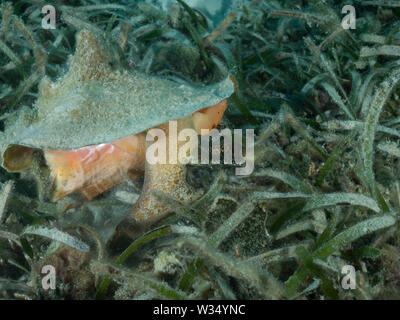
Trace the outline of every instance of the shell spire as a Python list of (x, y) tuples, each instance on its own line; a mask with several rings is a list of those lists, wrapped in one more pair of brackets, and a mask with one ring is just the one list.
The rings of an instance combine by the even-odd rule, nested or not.
[(107, 41), (105, 39), (100, 39), (102, 35), (97, 35), (91, 31), (87, 30), (83, 30), (78, 33), (77, 38), (76, 50), (71, 62), (71, 66), (68, 74), (72, 74), (77, 81), (83, 81), (100, 79), (102, 77), (106, 74), (112, 71), (109, 64), (112, 60), (111, 49), (106, 46)]

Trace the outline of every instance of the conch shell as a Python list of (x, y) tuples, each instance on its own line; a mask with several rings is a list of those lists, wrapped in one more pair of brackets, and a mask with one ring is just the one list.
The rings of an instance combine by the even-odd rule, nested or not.
[[(234, 84), (229, 77), (218, 83), (205, 86), (196, 86), (176, 82), (163, 77), (150, 76), (136, 71), (122, 70), (116, 65), (112, 50), (103, 36), (88, 30), (82, 30), (78, 33), (76, 51), (69, 61), (69, 71), (54, 83), (46, 77), (41, 80), (39, 87), (39, 96), (32, 110), (21, 110), (20, 115), (13, 123), (8, 123), (5, 131), (0, 138), (2, 150), (2, 166), (9, 171), (19, 171), (28, 167), (32, 159), (34, 150), (43, 149), (47, 163), (51, 168), (55, 182), (68, 183), (61, 179), (67, 167), (74, 173), (73, 166), (91, 176), (90, 181), (81, 181), (81, 191), (88, 199), (92, 198), (90, 190), (97, 186), (89, 182), (95, 179), (102, 192), (108, 188), (109, 178), (114, 179), (118, 168), (107, 173), (107, 177), (99, 178), (99, 172), (81, 164), (77, 165), (78, 158), (92, 153), (97, 154), (98, 162), (103, 163), (103, 167), (110, 167), (112, 156), (102, 158), (108, 151), (121, 161), (121, 170), (127, 173), (133, 168), (146, 169), (144, 190), (138, 205), (141, 209), (135, 216), (159, 216), (155, 209), (160, 207), (149, 193), (149, 186), (162, 190), (173, 189), (170, 194), (180, 199), (189, 198), (184, 195), (193, 193), (184, 181), (176, 181), (184, 179), (185, 169), (179, 165), (151, 166), (144, 163), (145, 144), (143, 135), (148, 129), (161, 126), (171, 120), (182, 119), (181, 128), (191, 127), (199, 131), (202, 127), (210, 127), (210, 120), (205, 119), (205, 113), (215, 113), (212, 128), (218, 123), (226, 107), (226, 99), (234, 92)], [(69, 192), (60, 192), (52, 197), (55, 201)], [(174, 188), (174, 183), (180, 187)], [(212, 110), (212, 106), (219, 107)]]
[(146, 75), (137, 71), (130, 71), (114, 69), (109, 65), (113, 59), (98, 37), (93, 32), (86, 30), (81, 30), (77, 37), (77, 47), (75, 55), (71, 58), (69, 72), (56, 82), (51, 82), (47, 77), (42, 80), (39, 87), (39, 97), (33, 110), (29, 115), (25, 115), (23, 121), (18, 121), (16, 126), (8, 128), (6, 133), (7, 143), (41, 149), (73, 150), (85, 146), (111, 142), (146, 130), (157, 126), (170, 120), (182, 118), (198, 110), (215, 105), (232, 94), (234, 90), (233, 83), (228, 77), (223, 81), (212, 85), (196, 87), (172, 81), (166, 78)]

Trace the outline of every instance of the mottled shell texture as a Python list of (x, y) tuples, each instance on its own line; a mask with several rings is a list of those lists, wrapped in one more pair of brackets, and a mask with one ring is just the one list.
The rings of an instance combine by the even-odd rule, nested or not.
[(193, 86), (173, 81), (166, 78), (151, 76), (137, 72), (114, 70), (110, 64), (112, 51), (107, 48), (106, 42), (89, 30), (83, 30), (78, 33), (75, 56), (71, 57), (69, 71), (55, 83), (46, 78), (40, 82), (40, 94), (33, 111), (22, 112), (18, 121), (5, 132), (5, 146), (13, 144), (42, 149), (54, 149), (69, 150), (91, 145), (111, 142), (124, 137), (138, 133), (171, 120), (181, 118), (203, 108), (214, 105), (231, 95), (235, 88), (228, 76), (224, 81), (208, 86)]

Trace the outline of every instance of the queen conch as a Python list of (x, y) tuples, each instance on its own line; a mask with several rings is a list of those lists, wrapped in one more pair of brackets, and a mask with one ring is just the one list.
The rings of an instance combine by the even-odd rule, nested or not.
[(7, 124), (5, 132), (0, 136), (1, 146), (2, 166), (9, 171), (20, 171), (30, 166), (35, 151), (42, 150), (56, 185), (53, 200), (57, 200), (68, 193), (80, 191), (88, 200), (121, 181), (123, 172), (135, 175), (144, 170), (145, 176), (143, 190), (130, 218), (135, 223), (159, 220), (168, 211), (151, 192), (155, 190), (161, 191), (181, 201), (190, 202), (200, 196), (185, 181), (185, 166), (180, 164), (150, 164), (145, 161), (145, 153), (146, 147), (145, 134), (149, 129), (157, 127), (168, 131), (167, 121), (179, 119), (177, 129), (194, 128), (198, 131), (202, 128), (214, 127), (218, 123), (226, 107), (226, 100), (234, 91), (233, 81), (228, 77), (221, 82), (205, 86), (193, 86), (182, 82), (178, 83), (163, 77), (150, 76), (136, 71), (127, 71), (112, 65), (115, 59), (112, 49), (102, 37), (89, 30), (81, 30), (78, 34), (75, 54), (69, 59), (69, 71), (54, 83), (46, 77), (42, 79), (39, 85), (39, 96), (33, 108), (20, 110), (18, 117)]

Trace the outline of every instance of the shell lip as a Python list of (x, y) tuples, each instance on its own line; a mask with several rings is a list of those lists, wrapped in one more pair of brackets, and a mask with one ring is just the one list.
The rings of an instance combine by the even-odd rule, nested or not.
[[(134, 113), (126, 114), (126, 117), (122, 116), (117, 105), (114, 109), (110, 108), (107, 117), (102, 117), (98, 115), (88, 113), (85, 117), (81, 117), (77, 120), (69, 115), (73, 112), (79, 112), (79, 108), (71, 108), (67, 102), (64, 109), (60, 106), (56, 106), (57, 114), (49, 113), (45, 115), (42, 119), (35, 120), (23, 129), (18, 135), (7, 141), (7, 145), (19, 145), (39, 149), (70, 150), (96, 144), (107, 143), (132, 135), (142, 132), (172, 120), (180, 119), (204, 108), (214, 105), (227, 98), (234, 92), (234, 84), (228, 76), (226, 79), (218, 83), (197, 88), (186, 86), (183, 90), (192, 90), (196, 94), (200, 93), (200, 97), (196, 97), (195, 101), (191, 101), (190, 98), (181, 97), (179, 103), (170, 108), (156, 107), (152, 108), (148, 107), (139, 108), (138, 113)], [(102, 96), (102, 100), (108, 98)]]

